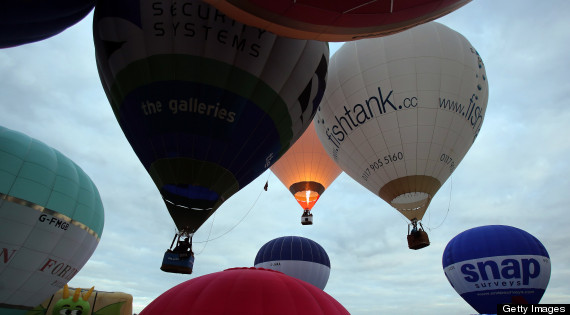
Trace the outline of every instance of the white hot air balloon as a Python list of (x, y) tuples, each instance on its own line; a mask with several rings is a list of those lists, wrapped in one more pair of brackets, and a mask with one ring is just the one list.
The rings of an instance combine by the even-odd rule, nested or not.
[[(395, 208), (410, 220), (416, 232), (417, 222), (421, 220), (435, 194), (456, 168), (472, 145), (482, 126), (488, 99), (488, 86), (484, 65), (478, 53), (462, 35), (439, 23), (431, 22), (391, 36), (348, 42), (343, 45), (330, 60), (329, 79), (325, 95), (315, 118), (317, 134), (329, 154), (347, 174)], [(417, 249), (429, 245), (429, 240), (421, 225), (417, 233), (409, 233), (408, 240), (410, 248)]]

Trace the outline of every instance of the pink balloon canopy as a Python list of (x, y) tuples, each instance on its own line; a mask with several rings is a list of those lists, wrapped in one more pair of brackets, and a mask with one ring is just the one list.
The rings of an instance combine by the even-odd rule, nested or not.
[(178, 314), (176, 315), (190, 314), (197, 315), (204, 314), (215, 315), (230, 314), (234, 315), (238, 314), (259, 315), (263, 314), (284, 315), (296, 314), (301, 315), (309, 315), (324, 314), (329, 315), (350, 314), (338, 301), (320, 289), (306, 282), (286, 275), (280, 272), (261, 268), (233, 268), (195, 278), (182, 283), (170, 289), (151, 302), (139, 315)]
[(303, 39), (313, 39), (325, 41), (349, 41), (367, 37), (376, 37), (390, 35), (441, 17), (463, 6), (472, 0), (384, 0), (380, 1), (372, 0), (298, 0), (294, 1), (288, 0), (205, 0), (230, 17), (242, 23), (270, 31), (281, 36)]

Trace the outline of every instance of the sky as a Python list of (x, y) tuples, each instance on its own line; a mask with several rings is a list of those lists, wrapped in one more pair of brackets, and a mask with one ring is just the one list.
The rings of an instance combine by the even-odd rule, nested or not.
[[(434, 198), (423, 220), (432, 245), (418, 251), (407, 249), (407, 224), (404, 217), (382, 200), (343, 173), (331, 185), (314, 207), (314, 226), (300, 225), (301, 209), (288, 190), (269, 170), (224, 203), (194, 236), (195, 266), (193, 275), (168, 274), (159, 269), (164, 251), (170, 246), (175, 228), (158, 191), (122, 133), (104, 93), (96, 69), (92, 36), (92, 14), (59, 35), (41, 42), (0, 50), (0, 125), (22, 132), (55, 148), (77, 163), (97, 185), (105, 207), (105, 225), (99, 245), (89, 261), (69, 283), (71, 287), (91, 287), (103, 291), (121, 291), (134, 295), (133, 311), (137, 313), (163, 292), (184, 281), (228, 268), (252, 266), (256, 253), (263, 244), (279, 236), (298, 235), (312, 239), (324, 247), (331, 259), (331, 273), (325, 291), (337, 300), (352, 314), (471, 314), (475, 311), (454, 291), (444, 275), (441, 260), (444, 248), (455, 235), (473, 227), (492, 224), (511, 225), (527, 231), (539, 239), (549, 252), (552, 264), (551, 280), (541, 303), (570, 303), (570, 253), (567, 249), (568, 233), (570, 157), (570, 83), (568, 79), (570, 39), (570, 2), (564, 0), (516, 1), (475, 0), (438, 21), (463, 34), (478, 51), (485, 63), (490, 92), (485, 119), (480, 134), (464, 159)], [(333, 43), (330, 48), (334, 52), (342, 43)], [(270, 186), (267, 192), (262, 189), (267, 180)]]

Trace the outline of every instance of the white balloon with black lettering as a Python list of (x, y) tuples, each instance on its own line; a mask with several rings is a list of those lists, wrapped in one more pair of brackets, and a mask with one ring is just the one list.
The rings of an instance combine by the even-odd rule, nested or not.
[(329, 82), (323, 100), (315, 117), (315, 124), (319, 138), (330, 155), (348, 175), (390, 204), (410, 220), (421, 220), (435, 194), (462, 160), (479, 133), (484, 119), (488, 97), (488, 85), (483, 62), (478, 53), (464, 36), (441, 24), (430, 22), (400, 33), (382, 38), (366, 39), (345, 43), (331, 59), (329, 69)]

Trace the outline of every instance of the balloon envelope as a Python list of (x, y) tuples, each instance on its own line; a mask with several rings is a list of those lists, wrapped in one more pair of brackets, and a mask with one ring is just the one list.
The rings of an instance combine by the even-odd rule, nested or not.
[[(100, 314), (119, 315), (132, 315), (133, 296), (130, 294), (122, 292), (110, 292), (94, 290), (88, 299), (92, 311), (88, 314), (96, 315)], [(54, 308), (56, 304), (63, 296), (63, 290), (59, 290), (52, 296), (48, 298), (35, 308), (33, 310), (38, 312), (33, 314), (52, 314)], [(80, 290), (82, 295), (89, 291), (85, 288)], [(68, 288), (72, 295), (76, 288)]]
[(97, 247), (103, 229), (104, 215), (102, 203), (97, 189), (94, 184), (81, 168), (58, 151), (42, 143), (23, 134), (0, 126), (0, 306), (10, 308), (25, 309), (34, 307), (61, 288), (78, 273)]
[(93, 8), (95, 4), (95, 0), (37, 0), (33, 1), (2, 1), (0, 13), (0, 48), (5, 48), (34, 42), (48, 38), (58, 34), (83, 19)]
[(372, 1), (364, 0), (322, 1), (300, 0), (295, 1), (285, 0), (206, 0), (231, 17), (244, 23), (268, 30), (282, 36), (305, 39), (313, 39), (325, 41), (349, 41), (369, 37), (386, 36), (438, 18), (455, 10), (469, 2), (471, 0), (422, 0)]
[(538, 304), (550, 280), (551, 267), (549, 255), (542, 243), (536, 238), (527, 232), (514, 227), (501, 225), (490, 225), (478, 227), (464, 231), (453, 238), (446, 247), (443, 254), (442, 263), (445, 274), (450, 283), (459, 294), (479, 313), (489, 313), (493, 314), (497, 312), (497, 304), (522, 303), (529, 304)]
[(439, 23), (431, 22), (391, 36), (347, 42), (335, 54), (331, 59), (328, 84), (323, 101), (315, 117), (315, 125), (319, 138), (330, 156), (352, 178), (387, 202), (409, 219), (421, 219), (434, 195), (461, 161), (474, 141), (482, 125), (488, 98), (488, 86), (484, 65), (478, 53), (462, 35)]
[(329, 278), (331, 266), (328, 255), (322, 246), (310, 239), (298, 236), (284, 236), (272, 240), (263, 245), (258, 252), (254, 262), (254, 267), (263, 268), (279, 271), (296, 278), (310, 283), (321, 289), (324, 289)]
[(266, 31), (237, 23), (203, 2), (186, 0), (180, 1), (151, 2), (135, 0), (102, 0), (97, 3), (94, 19), (94, 37), (98, 67), (103, 85), (116, 117), (132, 147), (156, 184), (179, 230), (194, 232), (222, 203), (273, 164), (301, 135), (309, 125), (324, 92), (329, 52), (327, 43), (278, 37)]
[(311, 210), (320, 197), (328, 187), (338, 176), (342, 171), (328, 155), (324, 149), (317, 136), (313, 122), (297, 141), (270, 169), (289, 190), (303, 209)]
[(244, 314), (305, 315), (322, 314), (333, 315), (350, 313), (332, 297), (315, 286), (273, 270), (250, 268), (235, 268), (206, 275), (189, 280), (180, 284), (165, 292), (144, 308), (140, 315), (185, 314), (199, 315), (214, 314), (223, 315)]

